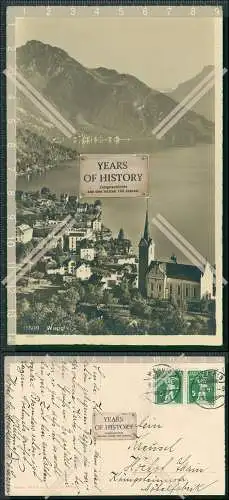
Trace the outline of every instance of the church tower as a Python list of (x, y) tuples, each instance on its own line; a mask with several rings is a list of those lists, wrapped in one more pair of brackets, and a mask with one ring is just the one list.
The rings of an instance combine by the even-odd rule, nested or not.
[(149, 266), (152, 261), (155, 260), (155, 245), (153, 241), (150, 236), (149, 228), (148, 213), (148, 208), (146, 214), (144, 232), (143, 236), (139, 243), (139, 260), (138, 283), (138, 287), (141, 294), (145, 297), (147, 297), (147, 287), (146, 278)]

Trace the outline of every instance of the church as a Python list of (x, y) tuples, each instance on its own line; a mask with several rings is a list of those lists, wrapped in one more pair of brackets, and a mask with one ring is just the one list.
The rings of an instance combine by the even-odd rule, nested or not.
[(138, 287), (141, 294), (144, 298), (161, 299), (169, 299), (174, 298), (180, 306), (183, 302), (198, 299), (205, 297), (210, 299), (213, 295), (213, 272), (211, 266), (207, 263), (203, 272), (197, 266), (177, 263), (176, 257), (172, 256), (170, 260), (166, 261), (157, 260), (155, 257), (155, 244), (150, 235), (149, 229), (148, 212), (147, 210), (145, 220), (144, 233), (139, 243), (139, 258), (138, 281)]

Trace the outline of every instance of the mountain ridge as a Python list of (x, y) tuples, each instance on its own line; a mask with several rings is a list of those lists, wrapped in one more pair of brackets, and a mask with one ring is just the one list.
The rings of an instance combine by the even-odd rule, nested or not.
[[(177, 87), (170, 92), (166, 94), (179, 103), (203, 81), (205, 77), (209, 75), (214, 69), (214, 65), (207, 65), (200, 72), (190, 79), (180, 83)], [(215, 121), (215, 90), (214, 86), (209, 89), (193, 107), (193, 111), (210, 121), (213, 122)]]
[[(132, 75), (122, 74), (113, 69), (108, 69), (103, 67), (93, 68), (87, 68), (70, 56), (63, 49), (35, 40), (29, 40), (25, 45), (18, 47), (16, 53), (18, 69), (21, 73), (76, 129), (79, 134), (83, 132), (96, 136), (99, 132), (108, 135), (117, 135), (123, 138), (128, 138), (134, 142), (149, 139), (151, 149), (157, 146), (158, 141), (151, 132), (158, 123), (174, 109), (176, 102), (170, 97), (151, 88)], [(187, 111), (184, 117), (168, 131), (162, 140), (160, 146), (180, 145), (185, 146), (193, 145), (197, 142), (212, 142), (214, 135), (214, 127), (212, 123), (192, 111)]]

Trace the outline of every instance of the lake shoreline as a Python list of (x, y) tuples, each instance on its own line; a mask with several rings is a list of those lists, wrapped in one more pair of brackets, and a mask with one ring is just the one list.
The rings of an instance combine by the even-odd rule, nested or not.
[[(66, 166), (70, 163), (79, 161), (79, 154), (85, 154), (84, 148), (80, 153), (76, 151), (77, 156), (76, 156), (75, 160), (71, 160), (73, 159), (59, 161), (58, 165), (49, 165), (46, 167), (37, 167), (37, 173), (32, 171), (28, 173), (20, 172), (16, 173), (16, 179), (23, 178), (28, 178), (29, 174), (30, 178), (35, 176), (40, 177), (51, 170), (53, 170), (61, 167)], [(166, 153), (171, 150), (172, 152), (187, 149), (186, 145), (184, 146), (174, 146), (170, 146), (162, 147), (150, 152), (144, 151), (144, 154), (151, 156), (155, 154), (159, 154), (162, 152)], [(134, 153), (128, 152), (124, 152), (124, 151), (120, 153), (115, 151), (106, 152), (101, 154), (121, 154), (125, 155), (130, 154), (143, 154), (142, 150), (138, 152), (136, 150)], [(194, 146), (190, 145), (188, 148), (192, 148), (210, 146), (214, 147), (214, 143), (198, 143)], [(99, 154), (99, 153), (96, 149), (92, 147), (87, 150), (87, 154)]]
[[(214, 147), (202, 145), (197, 148), (177, 148), (159, 152), (150, 156), (150, 197), (148, 201), (149, 215), (151, 221), (159, 214), (166, 218), (195, 248), (211, 262), (214, 263), (215, 247), (215, 162)], [(101, 198), (103, 210), (103, 222), (106, 227), (110, 227), (115, 236), (122, 226), (125, 233), (136, 249), (144, 228), (144, 223), (146, 207), (146, 198), (121, 198)], [(21, 177), (17, 179), (17, 190), (28, 191), (39, 191), (43, 186), (47, 187), (58, 196), (63, 193), (79, 196), (79, 170), (77, 162), (70, 161), (50, 170), (43, 175), (31, 177), (30, 181)], [(151, 236), (156, 242), (156, 258), (168, 258), (175, 252), (180, 262), (185, 258), (160, 230), (151, 222)], [(83, 201), (88, 201), (85, 197)]]

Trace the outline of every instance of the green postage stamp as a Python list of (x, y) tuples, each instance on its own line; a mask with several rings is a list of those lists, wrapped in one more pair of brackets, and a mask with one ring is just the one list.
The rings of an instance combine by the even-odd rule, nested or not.
[(207, 370), (203, 371), (188, 371), (188, 403), (199, 403), (203, 401), (213, 405), (216, 399), (216, 370)]
[(214, 369), (204, 370), (194, 370), (186, 372), (182, 370), (174, 370), (165, 367), (163, 368), (160, 367), (154, 371), (154, 400), (156, 404), (181, 404), (185, 402), (188, 404), (197, 404), (201, 406), (214, 407), (218, 398), (217, 395), (217, 385), (219, 382), (219, 376)]
[(174, 370), (161, 368), (156, 370), (155, 371), (155, 404), (183, 403), (183, 372), (179, 370)]

